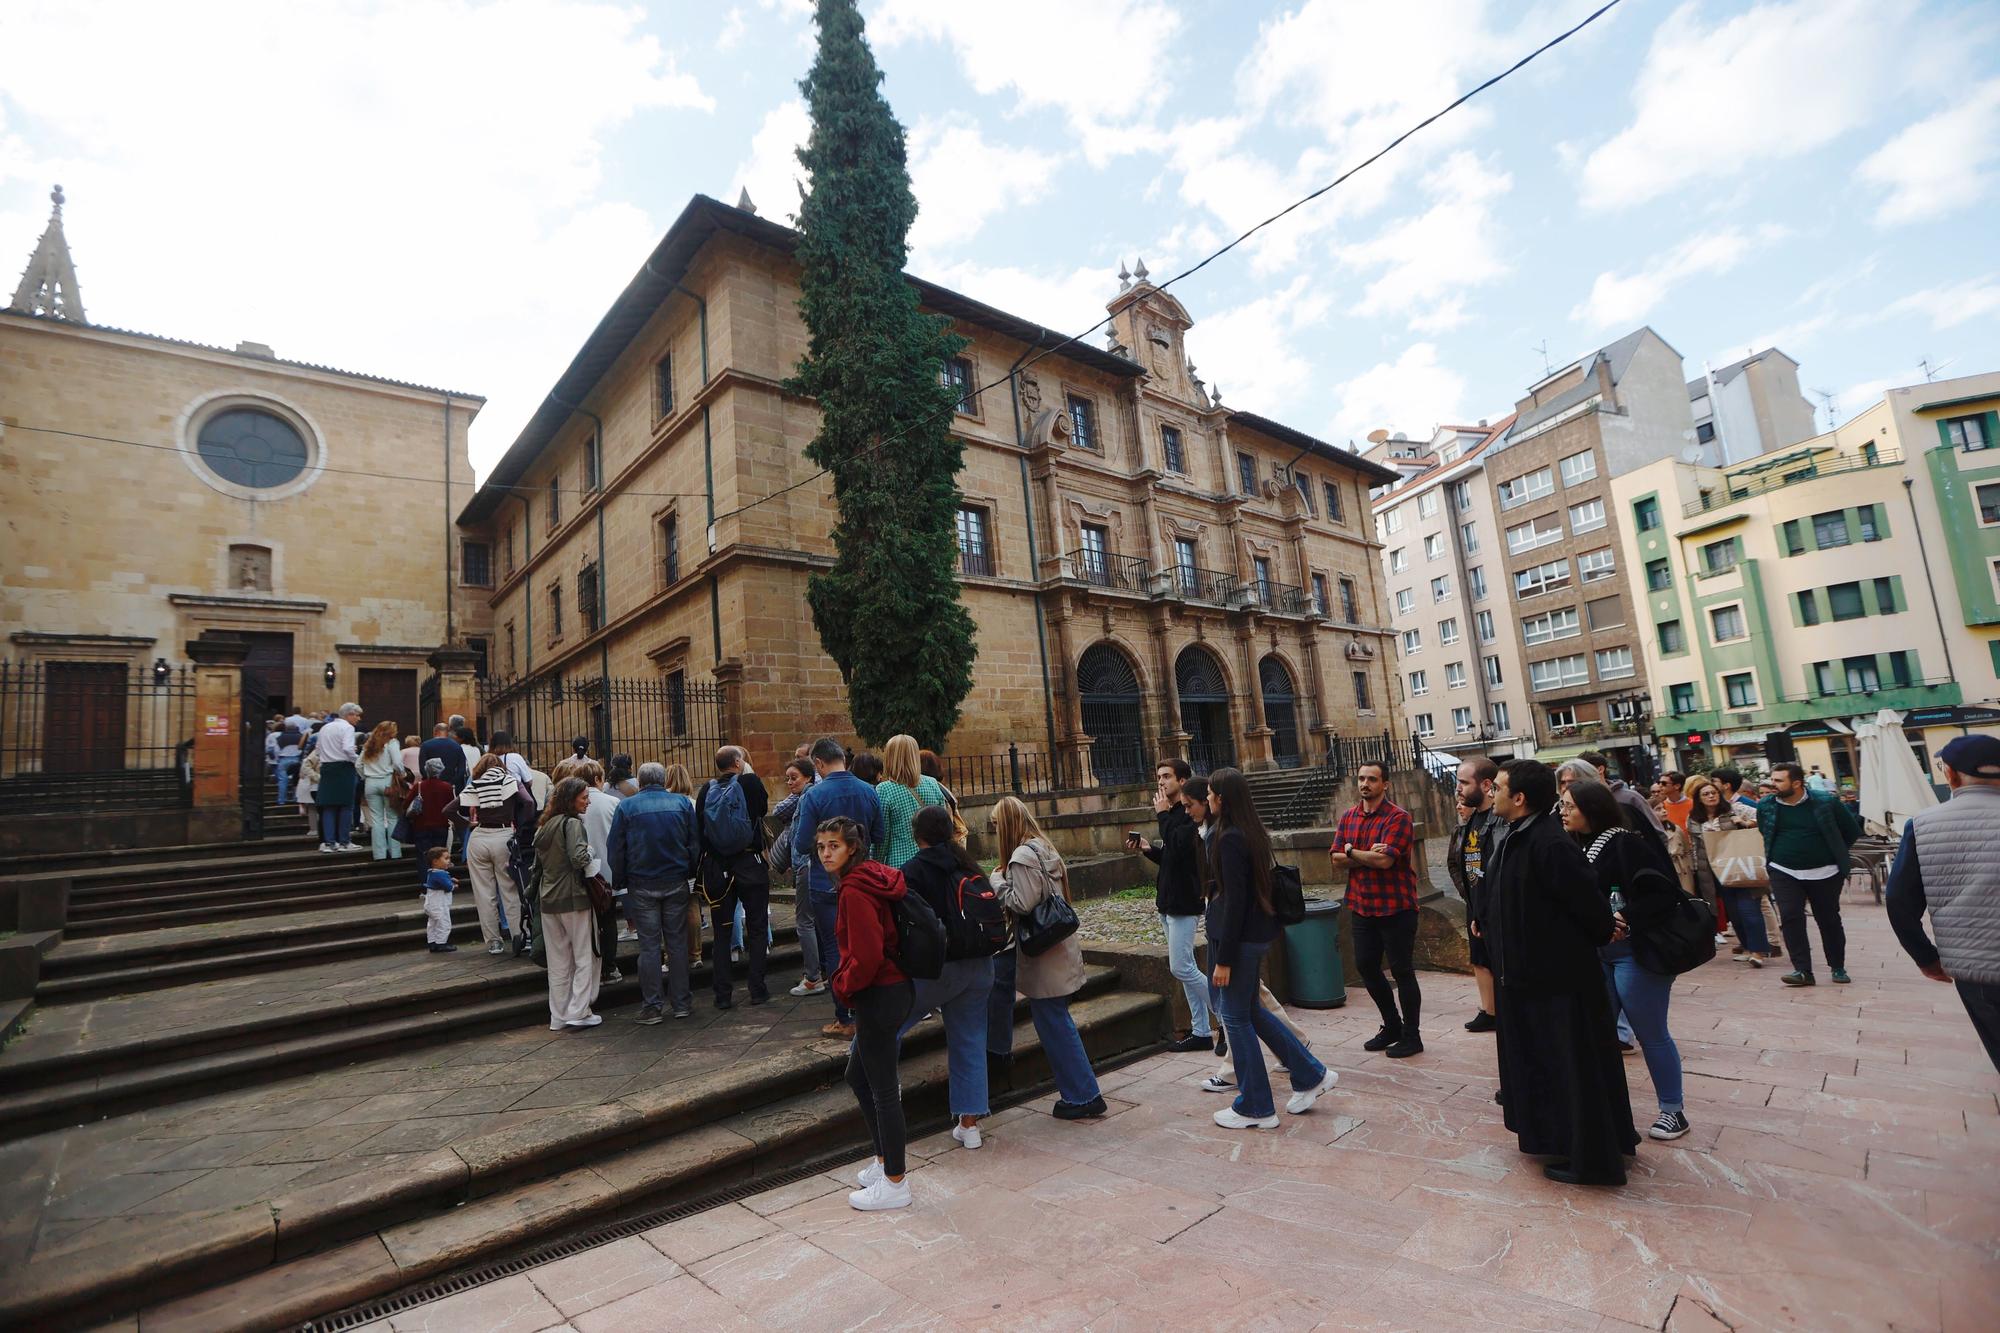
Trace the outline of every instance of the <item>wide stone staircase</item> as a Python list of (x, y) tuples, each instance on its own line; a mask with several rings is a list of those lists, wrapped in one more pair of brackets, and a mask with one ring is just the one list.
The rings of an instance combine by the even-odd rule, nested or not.
[(1342, 779), (1334, 769), (1321, 765), (1310, 765), (1292, 769), (1269, 769), (1246, 774), (1258, 810), (1268, 828), (1280, 829), (1323, 827), (1331, 822), (1331, 805)]
[[(605, 1024), (582, 1034), (549, 1032), (545, 973), (526, 959), (485, 954), (468, 894), (454, 906), (456, 954), (425, 951), (415, 863), (327, 853), (275, 808), (263, 842), (0, 862), (0, 877), (67, 875), (70, 924), (43, 954), (32, 1008), (0, 1052), (0, 1183), (11, 1206), (0, 1225), (0, 1327), (81, 1328), (135, 1316), (140, 1330), (284, 1328), (577, 1233), (826, 1158), (860, 1156), (865, 1134), (844, 1083), (845, 1045), (818, 1032), (832, 1014), (825, 997), (792, 998), (800, 956), (788, 900), (774, 900), (769, 1005), (749, 1006), (739, 968), (733, 1010), (712, 1007), (708, 961), (696, 967), (694, 1020), (637, 1027), (636, 945), (626, 942), (597, 1006)], [(1167, 1022), (1162, 998), (1095, 966), (1072, 1009), (1094, 1061), (1110, 1062), (1155, 1049)], [(945, 1121), (946, 1075), (941, 1026), (928, 1019), (904, 1043), (904, 1093), (914, 1132)], [(1048, 1071), (1024, 1003), (1017, 1007), (1012, 1080), (993, 1090), (997, 1104), (1044, 1092)]]

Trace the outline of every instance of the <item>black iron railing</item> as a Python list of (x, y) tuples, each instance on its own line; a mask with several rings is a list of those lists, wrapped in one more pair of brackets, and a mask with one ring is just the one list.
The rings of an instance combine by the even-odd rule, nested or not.
[(1683, 506), (1683, 517), (1692, 517), (1726, 506), (1739, 500), (1804, 482), (1902, 462), (1899, 450), (1880, 450), (1875, 456), (1857, 455), (1844, 456), (1823, 462), (1807, 459), (1788, 469), (1772, 468), (1769, 473), (1753, 476), (1738, 475), (1723, 479), (1725, 484), (1704, 493), (1696, 500)]
[(960, 571), (962, 576), (991, 577), (994, 572), (993, 560), (990, 552), (986, 550), (977, 550), (960, 547)]
[[(94, 662), (0, 663), (0, 810), (10, 813), (85, 808), (144, 808), (185, 804), (191, 792), (187, 762), (195, 727), (195, 685), (190, 667)], [(233, 728), (244, 719), (230, 718), (222, 723)]]
[(685, 763), (696, 778), (711, 772), (715, 750), (725, 743), (723, 720), (727, 692), (720, 684), (689, 682), (679, 672), (656, 678), (611, 678), (580, 674), (567, 677), (551, 674), (512, 680), (479, 681), (480, 712), (488, 731), (507, 731), (532, 766), (543, 771), (573, 752), (581, 739), (591, 757), (603, 760), (620, 753), (631, 754), (636, 762)]
[(1174, 588), (1184, 599), (1216, 605), (1224, 605), (1236, 583), (1234, 575), (1190, 565), (1179, 565), (1174, 568)]
[[(1882, 676), (1873, 684), (1847, 679), (1843, 670), (1841, 682), (1831, 688), (1816, 688), (1802, 692), (1781, 694), (1779, 701), (1788, 703), (1805, 702), (1838, 697), (1865, 697), (1886, 691), (1921, 689), (1939, 689), (1955, 684), (1956, 678), (1949, 676), (1936, 676), (1896, 678), (1892, 675)], [(1837, 669), (1842, 664), (1835, 662)]]
[(1105, 588), (1142, 593), (1150, 591), (1150, 568), (1142, 558), (1085, 550), (1063, 555), (1060, 561), (1061, 577), (1066, 580), (1078, 581)]
[(1308, 613), (1310, 599), (1305, 590), (1296, 586), (1264, 580), (1253, 580), (1241, 586), (1251, 594), (1254, 604), (1267, 611), (1282, 615), (1302, 616)]

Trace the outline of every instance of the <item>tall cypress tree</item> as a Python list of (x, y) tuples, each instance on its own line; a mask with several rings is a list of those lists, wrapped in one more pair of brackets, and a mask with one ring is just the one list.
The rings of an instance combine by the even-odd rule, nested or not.
[(845, 677), (855, 728), (872, 744), (903, 731), (936, 748), (953, 728), (971, 684), (975, 629), (958, 595), (956, 517), (962, 446), (950, 431), (957, 391), (942, 382), (942, 364), (965, 344), (942, 318), (924, 314), (903, 272), (916, 205), (907, 168), (904, 132), (878, 88), (882, 79), (854, 0), (818, 0), (819, 49), (813, 68), (801, 84), (811, 109), (811, 137), (798, 156), (812, 180), (799, 212), (802, 313), (811, 341), (791, 386), (817, 400), (822, 423), (806, 457), (830, 472), (837, 506), (835, 567), (811, 578), (807, 599), (822, 643)]

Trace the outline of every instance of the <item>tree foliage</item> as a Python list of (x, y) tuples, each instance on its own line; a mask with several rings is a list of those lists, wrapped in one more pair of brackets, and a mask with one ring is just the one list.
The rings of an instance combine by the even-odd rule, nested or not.
[(955, 725), (971, 683), (975, 631), (958, 593), (956, 519), (962, 446), (950, 431), (957, 392), (942, 382), (942, 365), (965, 344), (942, 318), (920, 312), (916, 292), (904, 277), (908, 233), (918, 211), (908, 174), (904, 133), (878, 89), (881, 79), (854, 0), (818, 0), (818, 56), (801, 86), (810, 108), (811, 138), (798, 155), (812, 181), (799, 210), (802, 313), (811, 340), (791, 386), (817, 400), (822, 422), (806, 456), (831, 474), (838, 515), (833, 532), (837, 563), (811, 580), (807, 598), (822, 644), (847, 681), (854, 726), (872, 744), (903, 731), (936, 748)]

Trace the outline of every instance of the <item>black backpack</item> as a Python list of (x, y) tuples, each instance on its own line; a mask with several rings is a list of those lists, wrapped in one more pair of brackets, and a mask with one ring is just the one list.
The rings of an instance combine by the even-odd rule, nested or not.
[(920, 895), (906, 892), (904, 896), (891, 904), (892, 919), (897, 933), (897, 944), (892, 956), (906, 976), (914, 980), (935, 980), (940, 977), (947, 955), (946, 929), (936, 913)]
[(945, 923), (948, 938), (947, 959), (955, 960), (989, 957), (1004, 951), (1009, 946), (1010, 934), (1005, 912), (985, 874), (961, 874), (947, 895), (950, 917)]

